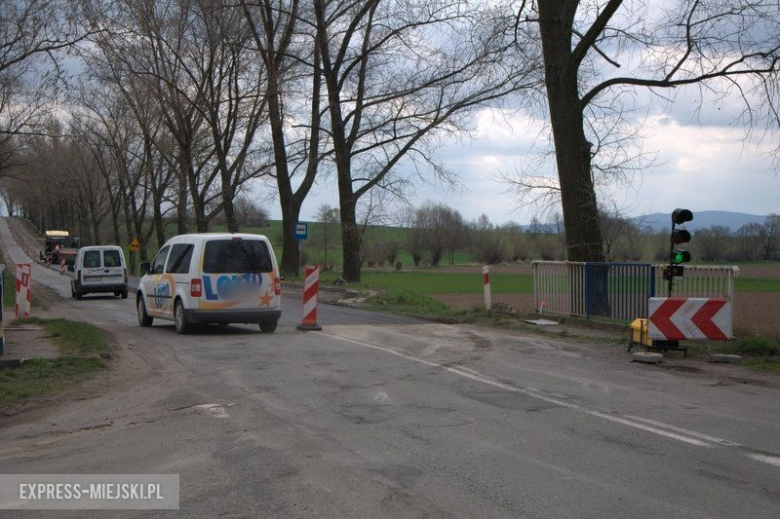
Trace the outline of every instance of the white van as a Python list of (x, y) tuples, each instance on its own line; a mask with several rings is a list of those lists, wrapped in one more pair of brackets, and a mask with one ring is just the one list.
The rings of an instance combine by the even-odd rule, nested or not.
[(265, 236), (252, 234), (205, 233), (176, 236), (167, 241), (151, 263), (141, 263), (142, 276), (138, 289), (136, 306), (140, 326), (150, 326), (155, 318), (173, 320), (177, 333), (188, 333), (193, 323), (259, 323), (260, 330), (267, 333), (275, 331), (281, 315), (281, 284), (276, 260), (271, 244)]
[(73, 267), (75, 278), (71, 280), (72, 298), (81, 299), (83, 295), (90, 293), (112, 293), (125, 299), (128, 297), (128, 278), (124, 254), (121, 247), (112, 245), (89, 246), (78, 249)]

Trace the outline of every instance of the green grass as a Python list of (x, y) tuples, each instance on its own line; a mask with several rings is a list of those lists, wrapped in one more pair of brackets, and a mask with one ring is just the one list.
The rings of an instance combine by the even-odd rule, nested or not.
[(780, 344), (768, 338), (762, 337), (751, 336), (741, 338), (725, 343), (724, 348), (727, 353), (736, 354), (745, 357), (765, 357), (780, 356)]
[(36, 359), (27, 361), (17, 367), (0, 368), (0, 408), (16, 404), (27, 399), (58, 392), (77, 384), (93, 375), (105, 367), (104, 358), (110, 357), (111, 343), (107, 334), (103, 331), (89, 324), (59, 319), (28, 318), (15, 321), (15, 324), (36, 324), (42, 327), (48, 337), (58, 345), (63, 356), (56, 359)]
[(735, 292), (752, 292), (775, 293), (780, 293), (780, 278), (741, 278), (737, 277), (734, 282), (734, 286)]
[(372, 310), (436, 320), (449, 320), (454, 319), (455, 313), (447, 306), (422, 294), (405, 290), (389, 290), (391, 291), (382, 292), (370, 299), (369, 305)]
[(46, 331), (48, 337), (52, 339), (60, 348), (63, 355), (83, 357), (104, 355), (110, 353), (111, 347), (108, 335), (102, 330), (90, 324), (62, 319), (45, 319), (33, 317), (25, 319), (19, 319), (14, 322), (18, 324), (38, 324)]
[(757, 336), (746, 336), (725, 342), (692, 342), (686, 343), (689, 354), (693, 357), (706, 357), (712, 354), (736, 354), (744, 358), (738, 364), (756, 370), (780, 374), (780, 343), (773, 339)]
[[(366, 287), (393, 290), (398, 290), (421, 294), (478, 293), (483, 293), (483, 282), (481, 273), (455, 273), (421, 270), (419, 271), (393, 272), (379, 272), (365, 271), (361, 274), (362, 285)], [(491, 291), (496, 294), (509, 293), (533, 293), (533, 276), (529, 274), (491, 274)]]
[(0, 408), (16, 404), (27, 399), (58, 392), (74, 385), (102, 369), (104, 365), (100, 358), (65, 357), (57, 359), (38, 359), (30, 360), (18, 367), (12, 368), (0, 368)]
[(780, 375), (780, 359), (772, 359), (762, 358), (758, 359), (753, 358), (749, 359), (745, 359), (740, 362), (740, 365), (745, 366), (760, 371), (764, 371)]

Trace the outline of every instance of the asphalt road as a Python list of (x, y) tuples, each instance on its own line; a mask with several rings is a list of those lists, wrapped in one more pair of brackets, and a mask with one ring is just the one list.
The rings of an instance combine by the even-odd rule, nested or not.
[[(2, 517), (526, 517), (576, 518), (589, 517), (774, 517), (780, 515), (780, 406), (776, 390), (634, 364), (613, 352), (617, 345), (577, 343), (477, 327), (443, 325), (331, 306), (321, 306), (322, 332), (298, 332), (294, 325), (300, 321), (299, 301), (286, 299), (281, 327), (269, 336), (250, 326), (209, 327), (195, 335), (179, 336), (168, 323), (140, 329), (136, 323), (133, 301), (102, 297), (71, 301), (66, 277), (37, 265), (32, 276), (67, 297), (55, 307), (65, 317), (93, 322), (110, 330), (118, 342), (118, 355), (108, 373), (46, 406), (0, 420), (0, 473), (157, 473), (181, 475), (181, 511), (1, 512)], [(24, 260), (2, 221), (0, 229), (8, 259)]]

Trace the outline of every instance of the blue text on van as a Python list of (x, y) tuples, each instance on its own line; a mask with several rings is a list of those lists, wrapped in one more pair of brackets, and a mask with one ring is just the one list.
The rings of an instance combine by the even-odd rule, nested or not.
[(237, 299), (259, 289), (262, 285), (262, 274), (258, 273), (241, 274), (213, 276), (203, 275), (203, 285), (205, 296), (207, 300), (232, 299)]

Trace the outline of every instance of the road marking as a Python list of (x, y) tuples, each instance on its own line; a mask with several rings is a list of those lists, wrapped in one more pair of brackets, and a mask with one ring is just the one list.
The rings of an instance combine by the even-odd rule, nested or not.
[(764, 455), (760, 454), (749, 454), (748, 456), (754, 460), (769, 464), (780, 468), (780, 457)]
[(650, 425), (650, 421), (645, 419), (643, 423), (637, 422), (635, 416), (631, 419), (596, 411), (574, 403), (544, 395), (537, 390), (532, 390), (516, 387), (487, 378), (480, 374), (473, 374), (458, 368), (423, 359), (385, 347), (358, 340), (322, 332), (313, 332), (333, 339), (340, 340), (383, 352), (415, 362), (440, 369), (484, 384), (508, 391), (528, 395), (543, 401), (585, 413), (592, 416), (682, 442), (695, 446), (709, 448), (714, 446), (702, 440), (709, 438), (716, 443), (727, 445), (729, 442), (697, 433), (692, 434), (698, 439), (683, 435), (688, 434), (686, 430), (658, 422), (654, 422), (654, 426)]
[(695, 432), (690, 430), (674, 426), (653, 420), (635, 416), (627, 416), (627, 418), (638, 421), (665, 428), (691, 436), (729, 447), (742, 447), (742, 445), (738, 443), (712, 436)]

